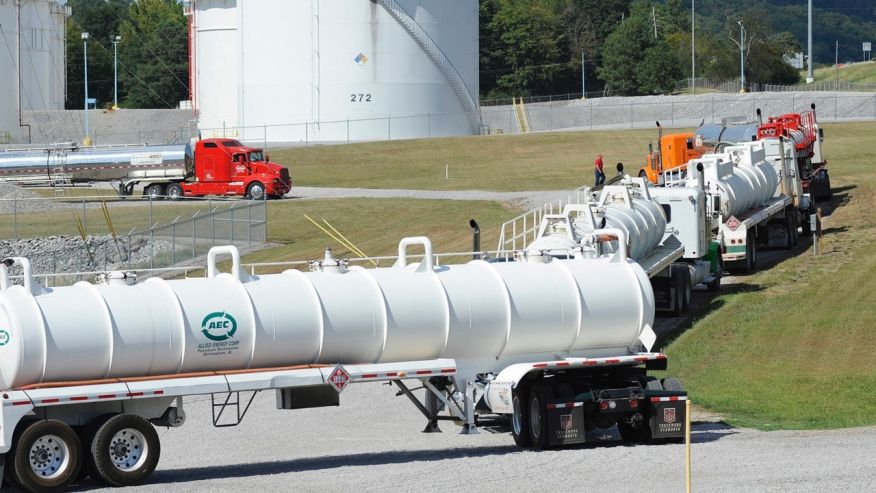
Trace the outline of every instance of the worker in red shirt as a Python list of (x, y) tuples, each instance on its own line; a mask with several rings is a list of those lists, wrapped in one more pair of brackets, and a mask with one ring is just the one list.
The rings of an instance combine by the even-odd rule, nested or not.
[(598, 154), (594, 162), (595, 170), (595, 186), (603, 185), (605, 181), (605, 175), (603, 169), (603, 154)]

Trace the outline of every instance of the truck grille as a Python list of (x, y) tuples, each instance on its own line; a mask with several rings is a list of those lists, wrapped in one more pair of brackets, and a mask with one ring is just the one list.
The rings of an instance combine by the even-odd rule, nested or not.
[(291, 185), (291, 180), (289, 172), (287, 168), (282, 168), (280, 174), (280, 179), (284, 184), (288, 184)]

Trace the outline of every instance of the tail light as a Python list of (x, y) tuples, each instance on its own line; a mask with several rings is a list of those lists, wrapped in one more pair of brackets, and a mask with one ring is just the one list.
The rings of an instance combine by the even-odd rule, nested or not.
[(638, 400), (634, 399), (631, 399), (629, 404), (631, 408), (637, 408), (638, 406)]
[(609, 406), (608, 402), (607, 401), (604, 401), (600, 402), (599, 406), (601, 410), (607, 410)]

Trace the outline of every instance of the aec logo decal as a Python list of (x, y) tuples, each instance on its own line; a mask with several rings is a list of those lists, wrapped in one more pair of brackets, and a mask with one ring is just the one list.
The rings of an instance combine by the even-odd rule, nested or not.
[(8, 332), (4, 330), (0, 330), (0, 347), (4, 346), (9, 343), (10, 339), (10, 336)]
[(234, 336), (237, 330), (237, 322), (233, 316), (225, 312), (214, 312), (207, 315), (203, 320), (201, 325), (202, 329), (202, 334), (210, 340), (219, 342), (227, 340)]

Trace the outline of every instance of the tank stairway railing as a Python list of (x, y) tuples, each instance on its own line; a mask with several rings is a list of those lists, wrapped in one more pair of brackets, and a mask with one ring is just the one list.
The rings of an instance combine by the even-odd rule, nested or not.
[(542, 219), (545, 215), (562, 213), (566, 205), (573, 204), (581, 204), (586, 196), (587, 190), (593, 187), (583, 186), (572, 191), (565, 197), (561, 197), (555, 202), (547, 203), (540, 207), (533, 208), (504, 223), (500, 227), (500, 236), (497, 251), (518, 251), (526, 248), (529, 243), (535, 240)]
[(468, 117), (472, 132), (476, 134), (481, 131), (481, 117), (478, 105), (458, 71), (443, 51), (431, 37), (396, 0), (378, 0), (384, 8), (409, 34), (428, 55), (449, 82), (456, 96), (461, 103)]
[(515, 113), (519, 133), (526, 133), (532, 130), (529, 121), (526, 107), (523, 101), (523, 97), (520, 98), (518, 103), (517, 99), (512, 97), (512, 103)]

